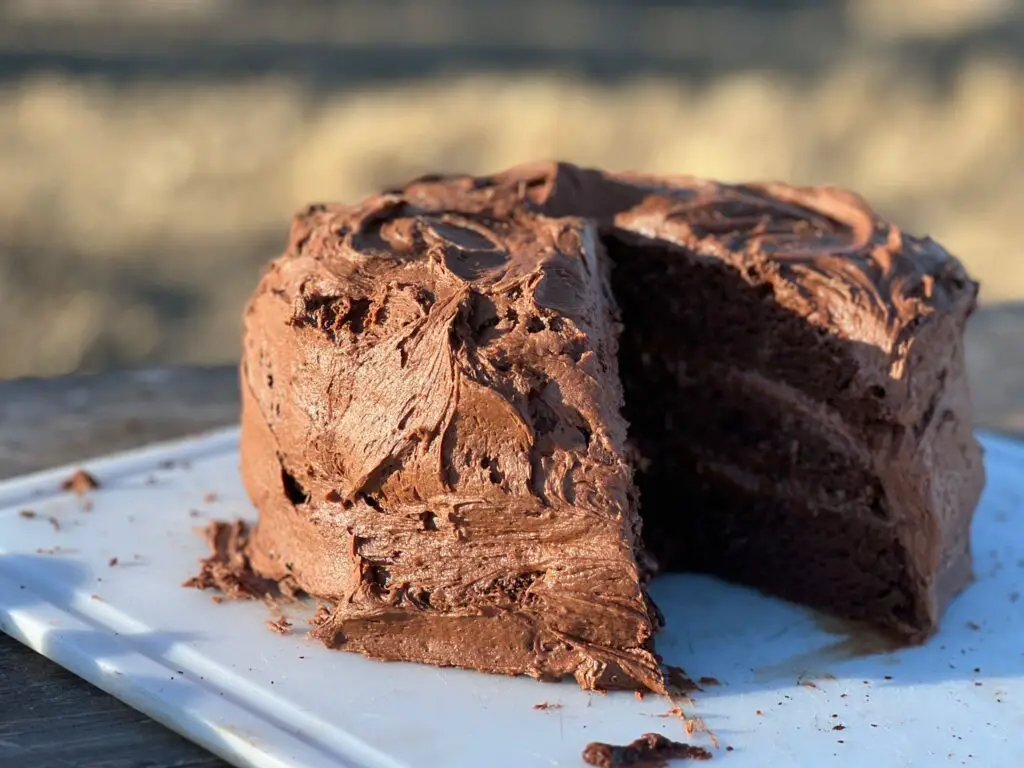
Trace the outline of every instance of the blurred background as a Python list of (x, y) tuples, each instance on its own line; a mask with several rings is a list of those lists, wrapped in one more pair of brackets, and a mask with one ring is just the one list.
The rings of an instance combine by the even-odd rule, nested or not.
[(241, 307), (263, 264), (281, 250), (291, 213), (307, 201), (348, 200), (428, 171), (493, 171), (518, 162), (554, 157), (619, 169), (693, 173), (731, 180), (772, 179), (851, 186), (911, 232), (937, 237), (981, 279), (985, 303), (1024, 299), (1024, 248), (1016, 228), (1024, 214), (1024, 3), (1016, 0), (777, 0), (714, 2), (539, 0), (354, 0), (350, 2), (279, 0), (4, 0), (0, 13), (0, 378), (161, 362), (225, 362), (237, 357)]

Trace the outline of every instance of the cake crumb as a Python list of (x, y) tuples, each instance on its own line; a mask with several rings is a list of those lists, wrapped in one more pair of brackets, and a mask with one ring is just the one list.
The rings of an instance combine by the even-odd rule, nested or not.
[(61, 483), (61, 490), (74, 493), (79, 496), (83, 495), (89, 491), (100, 487), (100, 483), (94, 476), (82, 469), (78, 469), (69, 477)]
[(219, 501), (219, 495), (215, 492), (209, 492), (204, 495), (202, 499), (204, 503), (213, 503)]
[(699, 679), (698, 684), (702, 687), (707, 687), (720, 686), (721, 684), (717, 678), (709, 676), (703, 676)]
[(635, 698), (639, 701), (643, 701), (645, 697), (645, 691), (637, 689), (634, 693)]
[(557, 710), (562, 708), (562, 705), (558, 703), (550, 703), (545, 701), (537, 704), (533, 705), (533, 709), (546, 711), (549, 710)]
[(667, 671), (667, 682), (670, 695), (679, 695), (686, 696), (695, 691), (702, 691), (701, 687), (690, 678), (689, 678), (684, 670), (675, 666), (670, 665), (666, 667)]
[(715, 733), (708, 728), (702, 718), (698, 718), (700, 727), (708, 736), (713, 746), (717, 749), (721, 748), (720, 742)]
[(286, 577), (276, 581), (264, 578), (256, 573), (251, 566), (248, 553), (250, 526), (245, 521), (237, 520), (232, 523), (212, 521), (200, 532), (206, 539), (212, 553), (202, 560), (199, 574), (183, 582), (182, 587), (201, 589), (216, 589), (229, 599), (238, 600), (264, 599), (271, 597), (294, 599), (302, 594), (292, 578)]
[(61, 530), (61, 526), (59, 520), (53, 516), (49, 516), (47, 519), (49, 523), (55, 532)]
[(585, 747), (582, 756), (586, 763), (597, 768), (667, 768), (669, 760), (709, 760), (713, 756), (707, 749), (689, 744), (673, 741), (659, 734), (647, 733), (624, 747), (600, 742), (592, 742)]
[(967, 628), (973, 631), (981, 631), (981, 625), (976, 622), (972, 621), (967, 621), (966, 624)]
[(329, 619), (331, 614), (331, 610), (329, 606), (323, 603), (318, 603), (315, 611), (312, 617), (308, 621), (309, 626), (319, 627)]
[(90, 599), (100, 602), (105, 602), (102, 597), (101, 597), (97, 594), (94, 593), (90, 595)]
[(832, 731), (842, 731), (847, 727), (841, 724), (837, 724), (837, 725), (832, 726)]
[(108, 567), (113, 567), (117, 566), (118, 562), (118, 558), (116, 557), (111, 557), (108, 562)]
[(278, 634), (283, 635), (288, 634), (292, 626), (292, 622), (282, 615), (273, 620), (266, 621), (266, 626), (272, 631)]
[(24, 509), (19, 511), (19, 516), (26, 519), (32, 519), (37, 517), (37, 513), (30, 509)]

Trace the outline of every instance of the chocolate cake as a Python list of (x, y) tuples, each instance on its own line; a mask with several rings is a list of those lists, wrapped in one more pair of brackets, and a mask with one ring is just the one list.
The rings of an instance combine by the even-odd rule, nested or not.
[(493, 177), (430, 177), (352, 206), (312, 206), (295, 218), (286, 252), (265, 273), (245, 312), (241, 472), (260, 517), (246, 555), (256, 571), (331, 602), (313, 632), (330, 645), (383, 659), (408, 660), (553, 680), (572, 673), (585, 688), (665, 688), (651, 640), (661, 621), (643, 586), (656, 569), (706, 571), (849, 618), (864, 619), (916, 642), (936, 629), (943, 607), (970, 579), (969, 522), (984, 479), (963, 367), (962, 336), (978, 290), (959, 263), (933, 241), (907, 236), (843, 190), (603, 174), (562, 163), (517, 168)]

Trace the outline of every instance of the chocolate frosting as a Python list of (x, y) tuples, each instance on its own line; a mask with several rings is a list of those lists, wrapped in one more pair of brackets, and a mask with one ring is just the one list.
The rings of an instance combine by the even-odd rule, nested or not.
[(335, 600), (337, 607), (316, 631), (325, 641), (376, 656), (485, 667), (493, 671), (556, 678), (572, 672), (584, 686), (660, 687), (660, 671), (647, 645), (655, 626), (641, 584), (639, 530), (625, 448), (612, 302), (594, 225), (578, 219), (549, 219), (522, 209), (498, 219), (486, 212), (420, 205), (399, 195), (384, 195), (353, 209), (313, 207), (295, 221), (288, 251), (266, 274), (246, 316), (243, 474), (261, 512), (252, 562), (274, 578), (289, 573), (310, 593)]
[(500, 217), (522, 205), (550, 216), (581, 216), (642, 237), (677, 243), (698, 257), (729, 262), (753, 281), (771, 283), (775, 299), (829, 333), (869, 344), (893, 356), (893, 365), (884, 374), (892, 377), (889, 410), (911, 418), (916, 414), (900, 412), (910, 404), (903, 371), (913, 331), (929, 315), (963, 315), (974, 309), (978, 288), (958, 261), (931, 238), (912, 237), (878, 216), (857, 194), (835, 187), (797, 187), (777, 182), (732, 185), (688, 177), (655, 177), (636, 174), (609, 174), (559, 163), (522, 166), (490, 178), (460, 177), (432, 178), (412, 182), (402, 194), (429, 207), (476, 210), (492, 208)]
[[(906, 236), (847, 191), (774, 185), (726, 185), (692, 179), (607, 174), (564, 164), (541, 164), (486, 177), (426, 177), (353, 206), (313, 205), (295, 217), (286, 251), (265, 273), (246, 310), (242, 372), (243, 408), (242, 473), (261, 516), (247, 555), (256, 571), (335, 602), (315, 631), (326, 643), (379, 658), (418, 661), (551, 679), (573, 673), (584, 687), (665, 687), (650, 641), (661, 620), (642, 587), (656, 567), (642, 544), (632, 466), (642, 462), (628, 443), (617, 347), (621, 327), (602, 238), (609, 234), (638, 245), (655, 241), (692, 259), (722, 262), (829, 337), (856, 341), (868, 352), (826, 413), (856, 452), (876, 451), (874, 432), (849, 424), (896, 424), (906, 437), (886, 443), (903, 474), (885, 480), (893, 508), (914, 510), (890, 523), (911, 552), (908, 567), (930, 601), (926, 624), (970, 575), (965, 532), (981, 481), (977, 449), (969, 433), (969, 408), (959, 339), (978, 290), (957, 261), (932, 241)], [(811, 396), (784, 382), (797, 408)], [(955, 417), (935, 427), (935, 407)]]

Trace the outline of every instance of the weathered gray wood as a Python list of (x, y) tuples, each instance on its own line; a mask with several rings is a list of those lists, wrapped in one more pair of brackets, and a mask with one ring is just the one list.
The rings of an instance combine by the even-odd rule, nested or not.
[(0, 478), (11, 476), (228, 425), (237, 420), (239, 403), (236, 366), (149, 369), (43, 379), (22, 379), (0, 382)]
[[(226, 366), (211, 368), (179, 368), (65, 377), (60, 379), (0, 382), (0, 478), (235, 423), (238, 405), (236, 368)], [(222, 766), (222, 762), (12, 640), (0, 634), (0, 766), (103, 768)], [(1024, 435), (1024, 304), (982, 309), (971, 324), (967, 348), (979, 426)]]
[[(109, 373), (44, 380), (26, 379), (0, 383), (0, 478), (232, 424), (238, 417), (237, 372), (235, 366), (209, 368), (183, 368)], [(27, 648), (0, 633), (0, 766), (43, 768), (213, 768), (227, 765), (212, 755)]]
[(966, 358), (971, 380), (976, 423), (984, 428), (1015, 434), (1024, 434), (1024, 302), (1015, 302), (981, 310), (971, 319), (965, 345)]
[(42, 768), (140, 768), (144, 766), (186, 768), (218, 768), (225, 763), (67, 671), (5, 636), (0, 636), (0, 766)]

